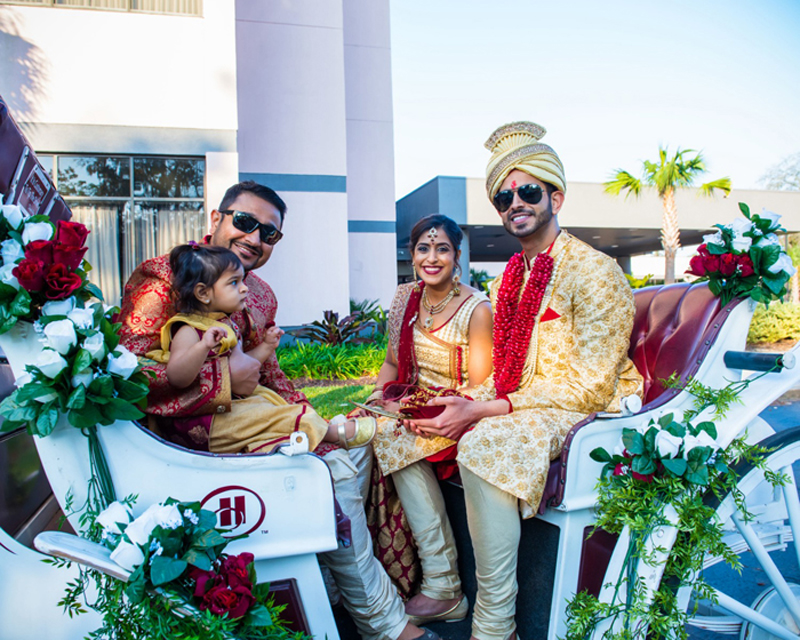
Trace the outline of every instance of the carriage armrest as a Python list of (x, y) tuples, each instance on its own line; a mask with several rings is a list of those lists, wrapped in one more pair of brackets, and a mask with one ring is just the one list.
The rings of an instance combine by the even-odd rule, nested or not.
[(131, 573), (110, 559), (111, 551), (102, 545), (81, 537), (63, 532), (48, 531), (38, 534), (34, 540), (34, 545), (40, 552), (91, 567), (126, 583), (130, 577)]

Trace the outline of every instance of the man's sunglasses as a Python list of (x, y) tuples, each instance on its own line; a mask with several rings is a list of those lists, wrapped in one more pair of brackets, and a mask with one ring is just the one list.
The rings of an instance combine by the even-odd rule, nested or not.
[(261, 223), (251, 214), (234, 210), (218, 210), (221, 214), (232, 215), (232, 221), (234, 228), (247, 234), (251, 233), (257, 229), (260, 231), (260, 238), (263, 243), (270, 245), (275, 245), (283, 236), (282, 232), (273, 225), (268, 223)]
[(528, 204), (534, 205), (539, 203), (542, 199), (543, 195), (543, 190), (541, 186), (532, 183), (523, 185), (515, 189), (505, 190), (499, 192), (494, 196), (493, 201), (494, 206), (498, 212), (502, 213), (509, 209), (513, 202), (515, 191), (522, 201)]

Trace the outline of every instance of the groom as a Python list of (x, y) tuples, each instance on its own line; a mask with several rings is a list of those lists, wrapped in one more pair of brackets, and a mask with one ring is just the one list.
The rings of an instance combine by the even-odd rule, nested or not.
[[(469, 529), (474, 548), (478, 588), (472, 623), (472, 637), (478, 640), (507, 640), (515, 637), (516, 577), (521, 515), (532, 518), (539, 506), (550, 462), (560, 454), (564, 438), (571, 427), (592, 411), (619, 411), (619, 398), (641, 392), (642, 379), (627, 355), (634, 312), (633, 294), (616, 262), (560, 229), (557, 216), (565, 200), (566, 183), (562, 161), (551, 147), (540, 142), (546, 130), (533, 122), (515, 122), (496, 129), (485, 145), (492, 153), (487, 169), (486, 192), (507, 232), (518, 239), (523, 251), (512, 256), (502, 276), (493, 281), (491, 295), (494, 313), (493, 348), (493, 375), (471, 395), (475, 402), (457, 396), (432, 400), (446, 409), (434, 420), (420, 420), (408, 425), (420, 435), (437, 435), (460, 441), (457, 459), (464, 488)], [(420, 619), (431, 621), (445, 616), (449, 601), (416, 602), (430, 614)], [(421, 495), (432, 490), (425, 485), (425, 474), (416, 474), (415, 490)], [(431, 527), (440, 526), (441, 514), (427, 513)]]

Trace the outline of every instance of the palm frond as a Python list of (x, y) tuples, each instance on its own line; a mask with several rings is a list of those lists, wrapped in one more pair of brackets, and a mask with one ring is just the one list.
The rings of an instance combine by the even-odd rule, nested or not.
[(723, 192), (725, 196), (729, 195), (731, 188), (731, 181), (729, 177), (725, 177), (700, 185), (699, 190), (701, 195), (708, 196), (712, 196), (715, 190), (719, 189)]
[(618, 195), (623, 191), (627, 191), (626, 198), (631, 194), (638, 197), (642, 188), (642, 181), (626, 171), (619, 169), (614, 173), (609, 181), (604, 183), (604, 192), (614, 195)]

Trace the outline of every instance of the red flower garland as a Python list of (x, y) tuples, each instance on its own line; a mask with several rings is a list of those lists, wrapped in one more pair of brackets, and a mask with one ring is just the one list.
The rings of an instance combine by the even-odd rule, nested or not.
[(493, 333), (493, 356), (494, 380), (497, 398), (504, 398), (518, 388), (529, 347), (535, 321), (540, 309), (545, 292), (553, 271), (554, 261), (547, 251), (536, 256), (527, 284), (520, 300), (519, 293), (523, 280), (524, 266), (522, 253), (513, 255), (504, 272), (496, 303)]

